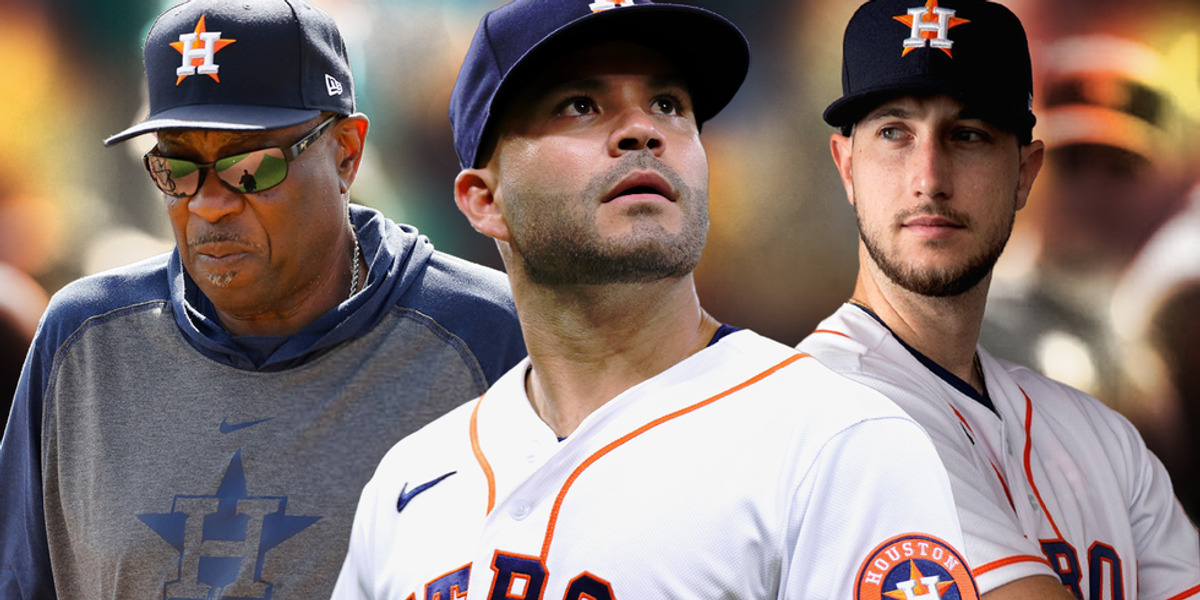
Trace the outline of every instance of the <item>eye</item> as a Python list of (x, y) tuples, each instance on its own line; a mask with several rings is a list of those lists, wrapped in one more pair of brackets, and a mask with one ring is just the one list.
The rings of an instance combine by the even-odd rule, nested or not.
[(597, 109), (594, 102), (589, 98), (581, 96), (569, 99), (563, 103), (559, 113), (570, 116), (579, 116), (596, 113)]
[(667, 115), (680, 115), (683, 111), (682, 104), (679, 99), (671, 95), (656, 96), (652, 101), (652, 108), (655, 112)]
[(887, 140), (899, 140), (904, 139), (907, 135), (905, 131), (899, 127), (890, 126), (884, 127), (879, 130), (879, 136)]
[(973, 129), (958, 129), (953, 132), (952, 137), (955, 141), (972, 142), (978, 142), (987, 141), (991, 138), (987, 134), (981, 131)]

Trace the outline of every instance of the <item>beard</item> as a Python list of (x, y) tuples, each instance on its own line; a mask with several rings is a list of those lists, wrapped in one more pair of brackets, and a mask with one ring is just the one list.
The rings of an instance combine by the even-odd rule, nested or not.
[[(929, 297), (951, 297), (963, 294), (975, 288), (993, 269), (1004, 249), (1011, 234), (1015, 218), (1015, 210), (1009, 216), (1007, 221), (992, 231), (980, 249), (958, 264), (944, 268), (919, 269), (904, 263), (901, 258), (881, 249), (881, 243), (865, 227), (855, 203), (855, 214), (861, 238), (871, 258), (893, 283), (913, 293)], [(914, 215), (936, 215), (969, 227), (973, 224), (970, 216), (939, 204), (929, 204), (898, 216), (897, 221), (902, 221)]]
[[(708, 230), (707, 190), (688, 186), (678, 172), (663, 163), (649, 151), (628, 153), (611, 169), (592, 178), (579, 193), (545, 194), (535, 185), (513, 184), (508, 190), (509, 221), (513, 247), (521, 255), (524, 268), (531, 281), (545, 285), (597, 285), (615, 283), (643, 283), (682, 277), (692, 272), (699, 263)], [(631, 206), (625, 217), (634, 219), (631, 230), (617, 237), (605, 239), (600, 233), (591, 208), (597, 199), (632, 172), (641, 169), (652, 169), (666, 178), (679, 195), (677, 201), (683, 210), (680, 232), (670, 234), (652, 217), (660, 212), (659, 206)]]

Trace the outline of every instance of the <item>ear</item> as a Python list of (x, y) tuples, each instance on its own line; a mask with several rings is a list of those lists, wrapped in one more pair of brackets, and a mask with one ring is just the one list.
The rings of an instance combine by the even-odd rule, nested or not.
[(854, 199), (852, 173), (852, 159), (853, 141), (851, 137), (844, 136), (840, 133), (833, 133), (830, 138), (830, 150), (846, 193), (848, 202), (854, 206)]
[(347, 193), (355, 180), (362, 158), (369, 121), (365, 114), (355, 113), (336, 122), (331, 132), (338, 149), (337, 157), (338, 161), (337, 165), (340, 182), (341, 193)]
[(1045, 152), (1045, 144), (1040, 140), (1034, 140), (1028, 145), (1020, 147), (1020, 173), (1019, 186), (1017, 192), (1017, 211), (1025, 206), (1033, 184), (1043, 164)]
[(459, 209), (467, 218), (475, 230), (500, 242), (510, 242), (510, 232), (497, 199), (496, 188), (496, 180), (493, 170), (486, 168), (479, 169), (464, 169), (455, 179), (454, 191), (456, 203)]

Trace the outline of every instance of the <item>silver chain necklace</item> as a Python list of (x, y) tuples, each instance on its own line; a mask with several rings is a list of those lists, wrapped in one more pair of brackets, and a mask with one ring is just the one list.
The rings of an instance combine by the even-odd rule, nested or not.
[(358, 288), (359, 282), (360, 254), (360, 247), (356, 232), (353, 233), (354, 245), (354, 249), (352, 261), (352, 278), (349, 297), (353, 297)]

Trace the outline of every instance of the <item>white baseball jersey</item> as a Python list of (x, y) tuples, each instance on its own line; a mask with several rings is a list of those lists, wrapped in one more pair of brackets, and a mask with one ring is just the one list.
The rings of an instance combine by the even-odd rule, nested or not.
[(505, 375), (486, 393), (400, 442), (387, 455), (361, 496), (348, 554), (333, 596), (337, 599), (449, 600), (456, 599), (603, 600), (615, 598), (914, 599), (936, 590), (944, 599), (977, 598), (977, 591), (959, 552), (961, 534), (946, 474), (927, 435), (884, 396), (836, 375), (813, 359), (749, 331), (739, 331), (618, 396), (589, 415), (570, 436), (561, 442), (533, 410), (524, 388), (528, 360)]
[(965, 537), (965, 554), (982, 593), (1032, 574), (1056, 575), (1078, 598), (1102, 600), (1177, 600), (1200, 596), (1200, 539), (1175, 499), (1165, 468), (1147, 448), (1135, 428), (1123, 417), (1090, 396), (1022, 367), (993, 358), (981, 347), (977, 348), (994, 413), (968, 384), (908, 348), (870, 312), (846, 303), (798, 346), (834, 370), (886, 394), (929, 432), (949, 473)]

